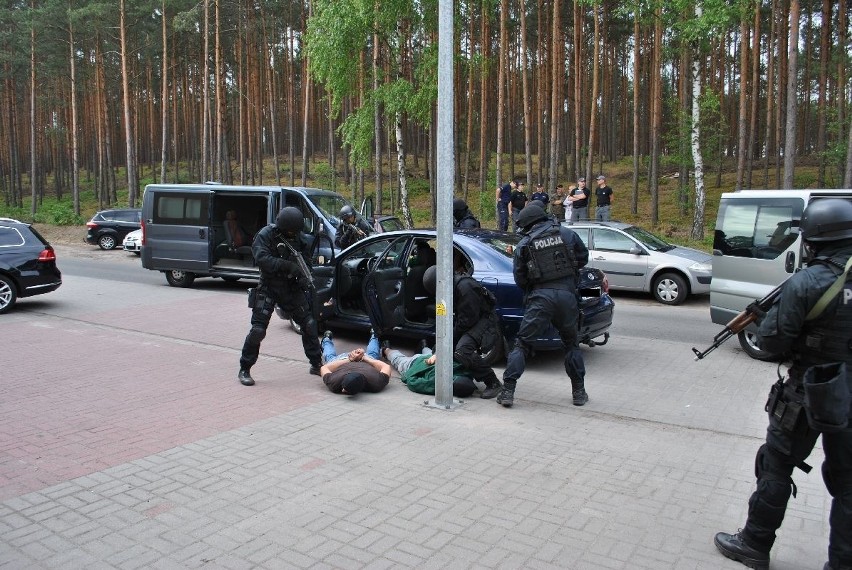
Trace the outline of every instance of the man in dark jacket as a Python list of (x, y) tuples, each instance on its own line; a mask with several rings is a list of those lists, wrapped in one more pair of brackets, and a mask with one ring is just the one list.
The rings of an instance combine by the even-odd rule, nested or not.
[[(469, 371), (475, 380), (483, 383), (486, 387), (481, 394), (481, 398), (490, 399), (496, 396), (502, 387), (492, 368), (488, 366), (481, 355), (482, 350), (492, 349), (495, 343), (501, 341), (499, 335), (499, 319), (495, 311), (493, 302), (484, 286), (468, 275), (456, 274), (454, 280), (453, 359)], [(437, 266), (431, 266), (425, 273), (423, 279), (424, 288), (434, 296), (437, 283)], [(458, 267), (461, 263), (458, 252), (454, 254), (454, 265)]]
[(852, 401), (852, 244), (852, 201), (840, 199), (815, 199), (804, 211), (800, 224), (802, 239), (811, 257), (807, 268), (792, 275), (782, 288), (780, 299), (759, 322), (758, 337), (760, 348), (769, 352), (788, 356), (792, 362), (786, 380), (779, 380), (773, 387), (766, 405), (769, 421), (765, 443), (759, 448), (755, 462), (756, 488), (749, 501), (748, 517), (742, 529), (735, 534), (717, 533), (714, 542), (723, 555), (754, 569), (768, 569), (770, 552), (783, 519), (790, 496), (797, 493), (792, 477), (795, 466), (807, 472), (811, 468), (805, 462), (821, 433), (825, 459), (821, 471), (827, 488), (833, 498), (829, 521), (830, 525), (828, 559), (823, 570), (852, 570)]
[(270, 319), (277, 303), (301, 327), (304, 352), (310, 363), (309, 373), (319, 375), (321, 363), (321, 352), (316, 323), (311, 310), (310, 303), (305, 293), (311, 287), (310, 278), (302, 273), (297, 256), (304, 256), (307, 248), (301, 232), (304, 222), (301, 210), (293, 207), (285, 207), (278, 213), (275, 224), (268, 225), (258, 232), (253, 243), (252, 252), (260, 271), (259, 285), (250, 291), (249, 305), (252, 309), (251, 326), (242, 349), (238, 379), (243, 385), (250, 386), (256, 384), (250, 373), (250, 369), (257, 361), (261, 342), (265, 337)]
[(454, 227), (463, 229), (474, 228), (480, 228), (481, 224), (470, 210), (466, 202), (463, 199), (457, 198), (453, 200), (453, 209)]
[(357, 219), (354, 208), (350, 205), (344, 205), (339, 212), (339, 222), (336, 233), (335, 240), (335, 245), (340, 249), (344, 249), (371, 234), (372, 230), (364, 219)]
[(588, 262), (588, 250), (576, 234), (549, 216), (535, 200), (523, 210), (517, 220), (523, 236), (515, 248), (513, 270), (516, 284), (525, 292), (524, 313), (513, 348), (507, 358), (507, 365), (503, 375), (504, 386), (496, 401), (506, 407), (512, 407), (517, 382), (524, 370), (526, 358), (531, 354), (533, 341), (541, 337), (549, 325), (553, 324), (558, 331), (565, 349), (564, 367), (572, 383), (573, 404), (581, 407), (589, 400), (584, 387), (585, 367), (578, 341), (578, 327), (577, 276), (579, 270)]

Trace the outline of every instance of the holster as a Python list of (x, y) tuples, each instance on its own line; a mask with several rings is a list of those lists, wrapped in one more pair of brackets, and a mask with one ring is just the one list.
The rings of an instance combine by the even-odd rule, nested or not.
[(804, 396), (798, 393), (793, 386), (786, 384), (780, 378), (772, 387), (765, 408), (769, 416), (769, 420), (784, 432), (788, 434), (795, 434), (807, 428), (805, 424)]
[(825, 433), (831, 433), (843, 430), (849, 425), (850, 415), (852, 411), (852, 392), (846, 370), (846, 364), (841, 362), (812, 366), (805, 371), (803, 378), (805, 401), (805, 409), (808, 422), (812, 429)]

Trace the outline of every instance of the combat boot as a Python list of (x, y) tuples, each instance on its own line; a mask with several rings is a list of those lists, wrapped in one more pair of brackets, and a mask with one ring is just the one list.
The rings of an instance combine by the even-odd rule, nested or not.
[(481, 393), (480, 397), (483, 399), (489, 399), (493, 398), (498, 395), (501, 391), (503, 387), (499, 380), (495, 380), (486, 386), (486, 387)]
[(238, 379), (240, 383), (246, 386), (251, 386), (255, 384), (255, 382), (251, 376), (248, 369), (240, 368), (238, 375)]
[(757, 570), (768, 570), (769, 566), (769, 553), (758, 550), (747, 544), (740, 533), (732, 534), (720, 532), (714, 536), (714, 542), (719, 551), (727, 558), (737, 561), (750, 568)]
[(515, 383), (506, 382), (503, 386), (501, 390), (496, 399), (497, 403), (505, 407), (512, 407), (514, 398), (514, 393), (516, 385)]
[(578, 406), (582, 406), (587, 403), (589, 399), (587, 393), (582, 387), (581, 389), (572, 391), (573, 405)]
[(321, 376), (320, 370), (322, 365), (319, 363), (311, 363), (309, 370), (309, 374), (319, 376)]

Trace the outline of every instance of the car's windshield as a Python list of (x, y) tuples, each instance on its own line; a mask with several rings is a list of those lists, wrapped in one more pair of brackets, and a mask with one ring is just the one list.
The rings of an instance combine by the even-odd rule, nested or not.
[(513, 234), (505, 234), (498, 237), (486, 236), (480, 237), (479, 241), (489, 246), (490, 248), (506, 257), (511, 258), (513, 257), (515, 247), (521, 238), (519, 235)]
[(676, 246), (669, 244), (653, 234), (641, 228), (634, 226), (625, 227), (623, 231), (639, 241), (650, 250), (664, 252), (672, 249)]

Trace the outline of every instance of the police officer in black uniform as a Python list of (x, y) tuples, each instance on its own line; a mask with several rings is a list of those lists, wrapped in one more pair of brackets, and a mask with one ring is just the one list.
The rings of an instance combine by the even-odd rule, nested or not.
[[(755, 463), (757, 486), (749, 501), (748, 517), (744, 527), (737, 534), (717, 533), (714, 542), (722, 554), (751, 568), (764, 569), (769, 568), (769, 554), (783, 520), (789, 497), (797, 492), (791, 477), (795, 466), (809, 472), (810, 468), (805, 462), (821, 433), (825, 458), (821, 473), (833, 500), (830, 514), (829, 559), (823, 570), (852, 570), (852, 425), (849, 419), (852, 388), (852, 271), (852, 202), (841, 199), (816, 199), (805, 209), (800, 224), (801, 235), (810, 256), (807, 268), (791, 276), (782, 289), (780, 299), (759, 322), (758, 341), (762, 350), (788, 356), (792, 362), (787, 378), (773, 386), (767, 406), (769, 421), (765, 444), (759, 448)], [(812, 380), (827, 371), (833, 382), (814, 384)], [(820, 391), (840, 389), (828, 397), (820, 397)], [(826, 420), (826, 407), (834, 419)], [(840, 374), (845, 367), (845, 383)]]
[(310, 363), (309, 373), (316, 375), (320, 373), (322, 351), (319, 342), (317, 328), (305, 291), (310, 287), (307, 277), (302, 275), (294, 255), (304, 255), (307, 247), (301, 232), (304, 221), (301, 211), (294, 207), (285, 207), (278, 213), (275, 224), (268, 225), (258, 232), (253, 242), (252, 251), (255, 260), (260, 269), (259, 285), (250, 293), (250, 307), (252, 307), (251, 328), (245, 340), (240, 359), (239, 381), (246, 386), (254, 385), (255, 381), (250, 374), (250, 369), (257, 361), (261, 342), (264, 338), (276, 303), (301, 327), (304, 352)]
[(453, 223), (454, 227), (463, 229), (474, 228), (480, 228), (481, 224), (470, 210), (465, 200), (459, 198), (453, 199)]
[(574, 232), (561, 225), (547, 214), (536, 200), (522, 210), (518, 218), (518, 225), (523, 236), (515, 248), (513, 266), (515, 283), (525, 291), (524, 315), (512, 350), (507, 357), (507, 366), (503, 375), (504, 386), (496, 401), (506, 407), (512, 407), (517, 381), (524, 371), (526, 358), (531, 354), (531, 343), (542, 335), (551, 323), (557, 328), (566, 351), (564, 365), (572, 385), (573, 405), (583, 406), (589, 400), (584, 387), (585, 366), (578, 342), (578, 321), (577, 282), (578, 270), (588, 262), (588, 249)]
[(354, 208), (350, 205), (344, 205), (339, 212), (339, 217), (340, 221), (338, 225), (335, 240), (335, 245), (340, 249), (344, 249), (371, 234), (372, 230), (364, 219), (357, 220)]
[[(481, 350), (486, 350), (493, 347), (499, 336), (499, 319), (495, 311), (494, 298), (489, 296), (482, 284), (469, 275), (456, 273), (454, 279), (453, 359), (467, 369), (475, 380), (484, 383), (485, 387), (480, 396), (484, 399), (494, 398), (500, 392), (501, 384), (492, 368), (486, 364), (481, 354)], [(437, 283), (437, 269), (434, 264), (425, 271), (423, 278), (424, 288), (434, 296)], [(454, 264), (458, 266), (458, 253), (454, 253)]]

